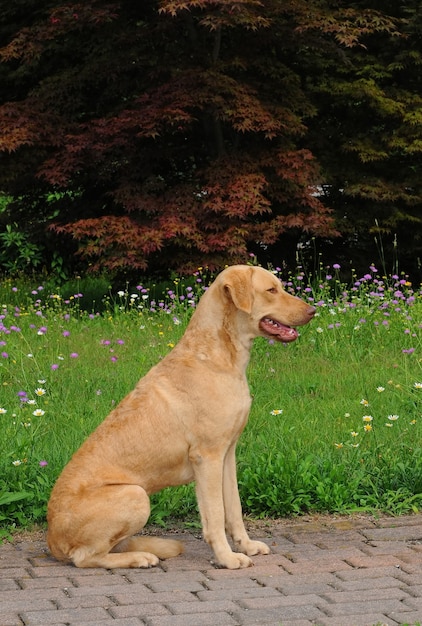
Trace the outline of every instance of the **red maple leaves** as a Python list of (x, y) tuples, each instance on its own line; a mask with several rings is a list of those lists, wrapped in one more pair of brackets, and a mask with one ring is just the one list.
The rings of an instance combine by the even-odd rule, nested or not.
[(19, 68), (18, 83), (8, 75), (9, 84), (17, 85), (15, 94), (0, 106), (0, 149), (5, 157), (0, 186), (19, 200), (34, 194), (40, 197), (47, 189), (56, 192), (51, 229), (60, 236), (69, 235), (78, 245), (78, 254), (92, 270), (161, 267), (183, 270), (207, 263), (213, 267), (246, 259), (251, 246), (273, 244), (287, 231), (327, 237), (337, 235), (333, 216), (315, 189), (323, 177), (307, 142), (308, 125), (317, 111), (295, 55), (305, 56), (330, 41), (344, 47), (357, 45), (360, 36), (373, 32), (394, 33), (395, 21), (375, 12), (346, 9), (322, 2), (238, 0), (164, 0), (141, 3), (124, 1), (108, 4), (98, 1), (64, 4), (58, 1), (46, 11), (34, 12), (0, 51), (0, 58), (8, 68)]

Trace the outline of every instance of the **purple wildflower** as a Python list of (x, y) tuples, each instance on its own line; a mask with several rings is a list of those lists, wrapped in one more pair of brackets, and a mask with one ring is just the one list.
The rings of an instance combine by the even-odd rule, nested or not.
[(23, 391), (18, 391), (17, 394), (19, 398), (21, 403), (25, 403), (28, 401), (27, 392), (22, 390)]

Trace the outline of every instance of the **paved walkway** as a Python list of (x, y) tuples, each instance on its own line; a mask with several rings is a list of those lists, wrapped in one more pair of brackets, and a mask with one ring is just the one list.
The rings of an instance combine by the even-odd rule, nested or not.
[(307, 521), (276, 521), (254, 527), (251, 533), (269, 543), (273, 551), (270, 556), (255, 557), (255, 567), (233, 572), (212, 567), (210, 549), (195, 534), (177, 533), (185, 541), (186, 553), (149, 570), (83, 570), (57, 563), (49, 556), (43, 536), (0, 546), (0, 626), (141, 626), (245, 626), (253, 624), (275, 626), (360, 626), (409, 624), (422, 623), (422, 515), (394, 518), (311, 518)]

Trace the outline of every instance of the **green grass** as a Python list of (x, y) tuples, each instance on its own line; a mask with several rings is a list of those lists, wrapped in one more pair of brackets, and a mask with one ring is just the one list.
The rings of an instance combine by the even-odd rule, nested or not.
[[(296, 515), (311, 511), (334, 512), (379, 511), (398, 514), (422, 509), (422, 294), (397, 278), (381, 279), (374, 271), (351, 288), (341, 284), (335, 271), (332, 277), (319, 277), (308, 283), (302, 271), (287, 283), (287, 289), (317, 303), (318, 316), (300, 331), (300, 338), (288, 347), (259, 338), (254, 345), (248, 376), (254, 401), (248, 425), (238, 445), (239, 485), (245, 512), (256, 517)], [(200, 276), (173, 283), (160, 304), (153, 304), (147, 289), (127, 290), (102, 304), (107, 309), (102, 315), (84, 312), (84, 297), (64, 298), (20, 284), (17, 292), (13, 282), (3, 281), (0, 290), (0, 524), (5, 535), (11, 528), (44, 522), (49, 490), (71, 454), (147, 370), (170, 351), (183, 332), (202, 287)], [(153, 497), (152, 522), (162, 524), (176, 517), (191, 525), (198, 522), (192, 485), (163, 491)]]

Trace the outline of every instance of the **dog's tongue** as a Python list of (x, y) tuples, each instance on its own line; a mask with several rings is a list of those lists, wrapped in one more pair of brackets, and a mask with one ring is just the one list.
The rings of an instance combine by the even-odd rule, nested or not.
[(274, 336), (277, 340), (285, 343), (293, 341), (297, 339), (298, 333), (296, 329), (284, 325), (270, 318), (263, 318), (260, 323), (261, 328), (268, 334)]

